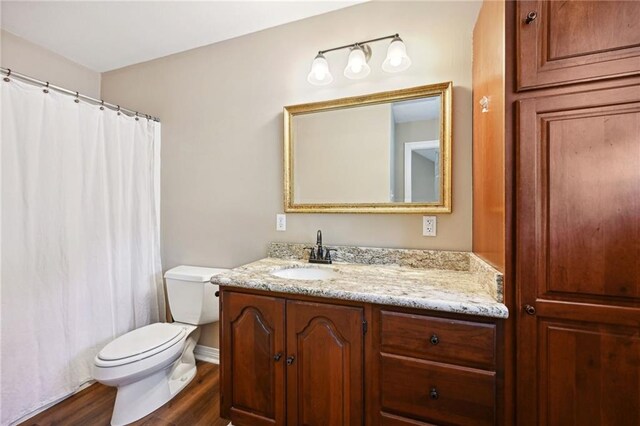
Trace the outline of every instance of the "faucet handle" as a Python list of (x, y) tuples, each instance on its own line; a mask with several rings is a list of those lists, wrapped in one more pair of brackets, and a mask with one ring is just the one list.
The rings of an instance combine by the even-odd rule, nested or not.
[(309, 259), (316, 259), (316, 256), (315, 247), (304, 247), (304, 249), (310, 250), (309, 255)]

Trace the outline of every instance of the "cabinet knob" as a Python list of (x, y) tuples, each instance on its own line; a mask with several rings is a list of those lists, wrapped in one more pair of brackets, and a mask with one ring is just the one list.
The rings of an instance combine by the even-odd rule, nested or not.
[(282, 356), (282, 353), (277, 353), (274, 357), (274, 359), (276, 362), (280, 360)]
[(527, 14), (527, 15), (524, 22), (528, 25), (529, 24), (536, 20), (537, 16), (537, 13), (534, 11), (532, 11)]
[(439, 343), (439, 339), (437, 335), (435, 334), (433, 334), (430, 339), (430, 343), (433, 345), (437, 345)]
[(429, 395), (430, 399), (435, 400), (436, 400), (440, 397), (439, 396), (437, 389), (434, 387), (430, 389)]
[(286, 358), (286, 361), (287, 365), (292, 365), (295, 359), (295, 357), (294, 356), (290, 356)]
[(534, 306), (527, 304), (525, 304), (524, 307), (525, 312), (529, 315), (534, 315), (536, 314), (536, 310)]
[(217, 291), (214, 293), (215, 297), (219, 297), (219, 293), (221, 292)]

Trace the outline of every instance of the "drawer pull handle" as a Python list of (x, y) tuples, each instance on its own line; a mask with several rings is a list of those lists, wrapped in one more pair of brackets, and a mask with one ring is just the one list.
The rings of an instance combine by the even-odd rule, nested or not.
[(295, 357), (294, 356), (290, 356), (286, 358), (286, 362), (288, 366), (292, 365), (295, 359)]
[(525, 24), (530, 24), (534, 21), (535, 21), (537, 17), (537, 13), (534, 11), (532, 11), (528, 13), (525, 19)]
[(536, 310), (534, 306), (527, 304), (524, 307), (525, 312), (529, 315), (534, 315), (536, 314)]
[(436, 400), (440, 397), (439, 396), (437, 389), (434, 387), (430, 389), (429, 395), (430, 399), (435, 400)]
[(276, 362), (280, 360), (282, 356), (282, 353), (277, 353), (274, 357), (274, 359)]
[(439, 343), (439, 339), (437, 335), (435, 334), (433, 334), (430, 339), (430, 343), (433, 345), (437, 345)]

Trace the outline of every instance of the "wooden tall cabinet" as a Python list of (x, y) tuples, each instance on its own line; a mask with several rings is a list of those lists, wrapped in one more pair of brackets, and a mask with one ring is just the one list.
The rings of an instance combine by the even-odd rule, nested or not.
[[(506, 423), (524, 426), (543, 425), (640, 425), (640, 2), (610, 1), (506, 1), (504, 18), (505, 104), (505, 297), (511, 313), (506, 341), (505, 400), (509, 401), (505, 415)], [(474, 133), (474, 150), (490, 140)], [(517, 348), (511, 357), (509, 347)]]
[(363, 397), (364, 316), (362, 307), (313, 302), (224, 290), (221, 297), (222, 317), (222, 363), (222, 417), (231, 419), (235, 426), (273, 425), (277, 426), (314, 425), (362, 425), (364, 416)]
[[(523, 426), (546, 425), (640, 425), (640, 1), (513, 1), (495, 2), (486, 0), (474, 30), (474, 252), (504, 272), (505, 301), (510, 311), (502, 344), (505, 352), (504, 424)], [(499, 180), (504, 178), (504, 198), (488, 196), (500, 188)], [(484, 97), (491, 100), (487, 111), (481, 111), (478, 101)], [(499, 130), (501, 113), (504, 118), (504, 141)], [(498, 232), (476, 229), (490, 223)], [(500, 210), (505, 212), (502, 223), (496, 223)], [(494, 240), (504, 234), (503, 244)], [(502, 73), (495, 70), (503, 63)]]

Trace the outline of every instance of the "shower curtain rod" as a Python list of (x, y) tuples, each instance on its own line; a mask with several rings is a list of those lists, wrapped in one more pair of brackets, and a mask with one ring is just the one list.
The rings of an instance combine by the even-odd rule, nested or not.
[(36, 85), (43, 86), (44, 89), (52, 89), (62, 93), (74, 96), (78, 99), (82, 99), (113, 110), (125, 113), (132, 116), (146, 118), (155, 121), (160, 122), (159, 118), (121, 107), (117, 105), (105, 102), (103, 100), (94, 98), (57, 86), (53, 85), (48, 82), (42, 81), (26, 75), (15, 72), (10, 69), (0, 67), (0, 72), (6, 75), (4, 79), (5, 81), (9, 81), (9, 77), (13, 76), (14, 77)]

